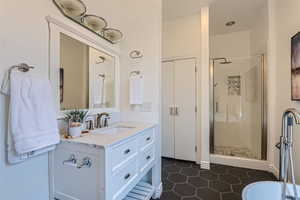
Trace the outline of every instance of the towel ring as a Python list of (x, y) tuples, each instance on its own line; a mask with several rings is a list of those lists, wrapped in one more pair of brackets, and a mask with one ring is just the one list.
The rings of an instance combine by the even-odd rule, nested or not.
[(31, 69), (34, 69), (34, 66), (29, 66), (28, 64), (24, 63), (20, 63), (19, 65), (15, 65), (11, 67), (10, 66), (9, 72), (10, 72), (15, 69), (17, 68), (19, 71), (23, 72), (27, 72)]
[(130, 76), (135, 75), (140, 75), (142, 73), (139, 71), (132, 71), (131, 73), (130, 71)]
[(134, 59), (143, 58), (143, 55), (141, 51), (137, 50), (132, 50), (134, 51), (131, 51), (129, 55), (130, 57), (130, 58)]

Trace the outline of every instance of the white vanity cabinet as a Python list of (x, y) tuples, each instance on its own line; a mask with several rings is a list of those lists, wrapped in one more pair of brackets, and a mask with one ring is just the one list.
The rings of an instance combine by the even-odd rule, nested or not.
[(143, 199), (148, 199), (154, 193), (154, 186), (152, 186), (153, 178), (152, 170), (156, 164), (159, 164), (157, 156), (157, 144), (155, 126), (137, 132), (110, 144), (103, 146), (95, 144), (80, 142), (64, 141), (60, 144), (52, 155), (52, 161), (51, 161), (53, 177), (52, 182), (53, 198), (61, 200), (117, 200), (126, 199), (126, 197), (135, 187), (142, 188), (136, 185), (149, 186), (141, 190), (147, 193)]

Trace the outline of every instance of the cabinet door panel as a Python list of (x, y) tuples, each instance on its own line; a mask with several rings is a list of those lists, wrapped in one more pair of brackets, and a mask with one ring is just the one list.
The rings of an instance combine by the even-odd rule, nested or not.
[(181, 60), (175, 62), (174, 73), (175, 90), (174, 95), (176, 111), (175, 120), (175, 158), (185, 160), (195, 161), (196, 127), (196, 114), (195, 110), (196, 102), (196, 77), (195, 68), (196, 66), (194, 58), (189, 60)]
[(164, 62), (162, 66), (162, 120), (162, 156), (167, 157), (174, 158), (174, 117), (170, 112), (174, 104), (174, 63), (172, 62)]

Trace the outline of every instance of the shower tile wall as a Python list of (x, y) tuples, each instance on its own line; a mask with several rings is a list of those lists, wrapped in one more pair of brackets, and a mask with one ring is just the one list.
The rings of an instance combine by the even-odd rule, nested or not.
[(256, 159), (260, 159), (261, 155), (261, 100), (260, 77), (260, 57), (254, 57), (250, 59), (232, 59), (232, 64), (228, 64), (224, 65), (216, 63), (214, 67), (214, 99), (215, 113), (214, 132), (215, 144), (214, 149), (216, 154), (243, 157)]

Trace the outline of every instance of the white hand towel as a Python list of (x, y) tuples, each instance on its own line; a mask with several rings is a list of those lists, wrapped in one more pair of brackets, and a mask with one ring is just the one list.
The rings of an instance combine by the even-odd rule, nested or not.
[(129, 79), (129, 103), (132, 105), (139, 105), (143, 104), (143, 77), (139, 75), (131, 75)]
[(95, 104), (98, 104), (103, 105), (105, 102), (105, 78), (101, 76), (97, 76), (95, 79), (94, 86), (94, 98)]
[(60, 139), (56, 117), (56, 112), (55, 110), (50, 82), (33, 76), (28, 73), (24, 73), (16, 71), (12, 71), (9, 78), (10, 87), (10, 91), (2, 87), (2, 91), (9, 91), (10, 95), (10, 100), (9, 135), (9, 139), (11, 137), (16, 154), (21, 155), (26, 153), (35, 154), (40, 154), (33, 151), (44, 151), (50, 148), (51, 150), (53, 145), (58, 144)]

